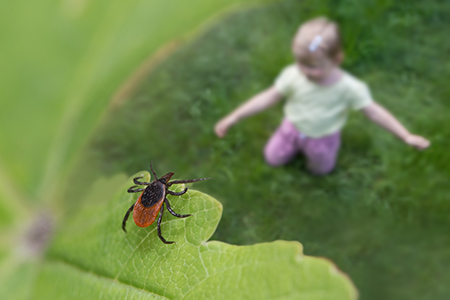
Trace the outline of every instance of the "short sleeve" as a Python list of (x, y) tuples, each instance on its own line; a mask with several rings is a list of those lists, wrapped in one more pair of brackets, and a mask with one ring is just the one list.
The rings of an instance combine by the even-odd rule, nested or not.
[(275, 80), (274, 85), (277, 91), (281, 93), (282, 95), (286, 96), (289, 94), (295, 74), (294, 75), (292, 66), (287, 66), (289, 67), (284, 68)]
[(373, 102), (370, 90), (368, 86), (363, 82), (357, 82), (357, 84), (352, 85), (352, 87), (350, 91), (350, 103), (351, 109), (356, 110), (360, 110), (366, 107), (371, 103)]

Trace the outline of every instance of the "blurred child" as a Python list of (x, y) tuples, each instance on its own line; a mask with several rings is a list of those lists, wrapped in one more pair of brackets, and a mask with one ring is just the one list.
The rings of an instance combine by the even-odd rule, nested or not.
[(335, 166), (337, 155), (340, 145), (340, 132), (345, 124), (349, 110), (362, 110), (369, 119), (394, 134), (407, 144), (419, 149), (425, 149), (431, 144), (428, 140), (420, 136), (411, 134), (395, 117), (384, 108), (373, 100), (366, 84), (340, 68), (344, 55), (340, 38), (338, 25), (325, 18), (321, 17), (309, 21), (301, 25), (292, 42), (292, 51), (296, 62), (283, 70), (275, 81), (274, 85), (256, 95), (219, 121), (215, 127), (216, 134), (220, 137), (224, 137), (230, 127), (245, 118), (264, 110), (286, 97), (286, 102), (284, 106), (284, 118), (279, 127), (266, 144), (264, 151), (266, 161), (273, 166), (277, 166), (285, 164), (292, 160), (297, 153), (303, 152), (307, 159), (307, 167), (313, 174), (322, 175), (331, 172)]

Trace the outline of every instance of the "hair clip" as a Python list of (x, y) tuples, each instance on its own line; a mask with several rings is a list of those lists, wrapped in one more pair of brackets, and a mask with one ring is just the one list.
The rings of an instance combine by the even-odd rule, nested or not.
[(318, 48), (323, 39), (321, 35), (316, 35), (309, 45), (308, 50), (309, 48), (310, 52), (315, 52)]

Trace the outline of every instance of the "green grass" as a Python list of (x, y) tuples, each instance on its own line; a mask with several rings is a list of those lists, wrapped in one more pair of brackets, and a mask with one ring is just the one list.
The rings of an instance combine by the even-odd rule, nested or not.
[[(213, 177), (209, 182), (196, 183), (196, 188), (217, 198), (224, 206), (223, 218), (213, 238), (234, 244), (249, 244), (280, 239), (301, 241), (307, 255), (328, 257), (349, 274), (360, 291), (361, 299), (448, 299), (450, 295), (450, 238), (449, 147), (450, 120), (446, 111), (449, 105), (450, 87), (445, 83), (450, 77), (450, 64), (447, 58), (450, 48), (450, 41), (447, 37), (449, 6), (439, 0), (398, 5), (390, 1), (300, 1), (289, 0), (263, 7), (235, 13), (181, 49), (149, 75), (141, 87), (121, 109), (113, 112), (97, 131), (86, 150), (67, 192), (73, 210), (80, 190), (88, 190), (90, 179), (122, 172), (132, 174), (142, 169), (148, 169), (152, 159), (158, 175), (172, 170), (177, 178)], [(359, 113), (353, 113), (343, 133), (343, 143), (336, 171), (325, 177), (314, 177), (305, 170), (305, 161), (301, 156), (285, 167), (271, 168), (265, 164), (262, 153), (263, 146), (282, 119), (281, 105), (245, 121), (232, 129), (224, 140), (214, 136), (213, 127), (217, 120), (255, 93), (270, 85), (283, 66), (291, 63), (290, 41), (300, 22), (320, 14), (326, 14), (341, 23), (346, 51), (345, 68), (367, 82), (371, 87), (374, 98), (397, 116), (412, 132), (426, 136), (432, 143), (431, 148), (423, 152), (418, 152), (404, 145), (388, 133), (372, 124)]]

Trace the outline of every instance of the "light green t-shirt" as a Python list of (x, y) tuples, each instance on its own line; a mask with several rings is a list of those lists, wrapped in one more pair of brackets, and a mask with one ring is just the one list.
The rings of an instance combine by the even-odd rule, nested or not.
[(307, 136), (316, 138), (325, 136), (336, 132), (344, 126), (347, 119), (348, 114), (351, 109), (356, 110), (362, 109), (371, 103), (372, 99), (369, 88), (365, 83), (344, 71), (343, 76), (334, 84), (327, 86), (319, 85), (307, 79), (306, 77), (297, 66), (294, 64), (285, 68), (278, 77), (275, 82), (275, 87), (280, 93), (286, 97), (286, 102), (284, 106), (284, 116), (295, 125), (298, 130)]

